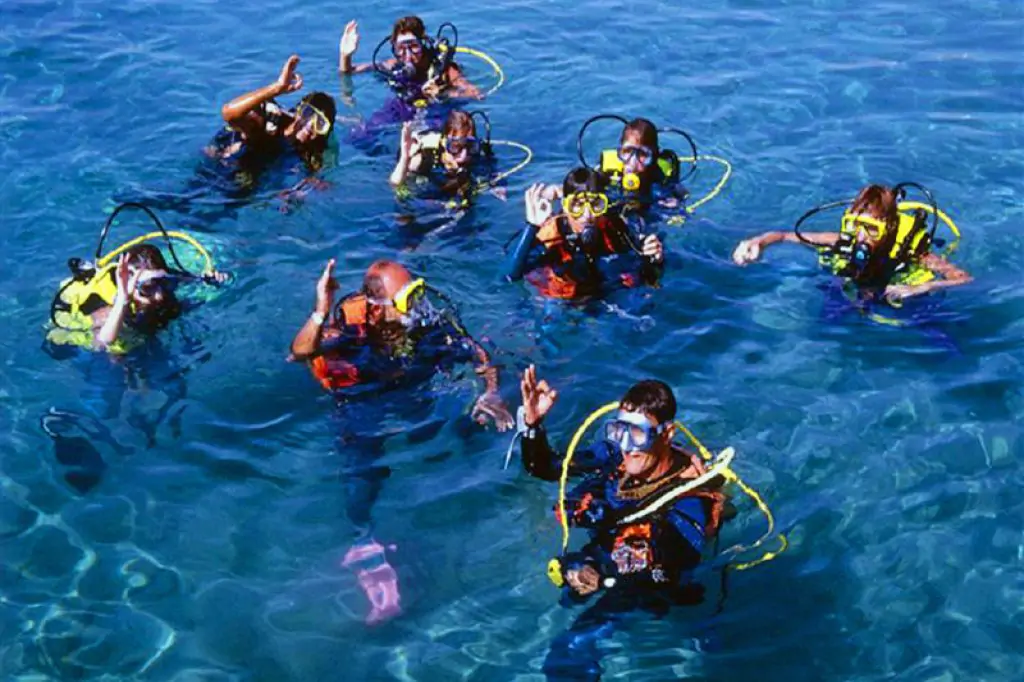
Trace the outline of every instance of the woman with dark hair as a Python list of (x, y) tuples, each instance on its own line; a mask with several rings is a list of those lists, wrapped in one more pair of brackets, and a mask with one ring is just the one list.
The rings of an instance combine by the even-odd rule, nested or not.
[[(534, 185), (526, 191), (527, 225), (514, 249), (508, 279), (517, 280), (524, 276), (545, 295), (558, 298), (572, 298), (596, 294), (610, 283), (628, 287), (643, 283), (652, 284), (657, 281), (663, 268), (664, 252), (660, 238), (654, 233), (636, 237), (621, 216), (613, 211), (608, 196), (608, 178), (598, 171), (581, 167), (568, 172), (561, 188)], [(617, 268), (610, 275), (612, 260), (620, 260), (629, 254), (637, 256), (624, 268)], [(560, 196), (563, 213), (555, 214), (552, 202)]]
[(892, 302), (946, 288), (963, 285), (973, 280), (968, 273), (930, 251), (930, 240), (914, 239), (923, 229), (901, 230), (900, 196), (894, 188), (873, 184), (862, 189), (850, 206), (844, 218), (844, 228), (839, 232), (802, 233), (803, 240), (793, 231), (770, 231), (740, 242), (733, 254), (734, 263), (742, 266), (757, 261), (766, 247), (782, 242), (799, 243), (840, 255), (834, 262), (842, 265), (833, 269), (837, 274), (848, 278), (863, 289), (880, 292), (885, 299)]
[(296, 71), (300, 58), (293, 54), (285, 63), (278, 78), (271, 84), (237, 97), (222, 107), (222, 116), (232, 132), (230, 139), (221, 140), (211, 151), (213, 156), (225, 158), (248, 154), (276, 158), (289, 146), (302, 158), (310, 172), (318, 171), (322, 164), (322, 156), (334, 126), (336, 106), (332, 97), (324, 92), (314, 92), (303, 97), (293, 111), (285, 110), (275, 101), (276, 97), (301, 90), (303, 83), (302, 76)]

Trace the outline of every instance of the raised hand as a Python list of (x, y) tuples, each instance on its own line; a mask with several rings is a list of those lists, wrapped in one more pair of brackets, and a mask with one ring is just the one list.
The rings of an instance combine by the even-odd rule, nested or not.
[(526, 214), (526, 218), (527, 222), (538, 227), (544, 224), (554, 213), (550, 191), (541, 183), (536, 183), (526, 190), (525, 194)]
[(536, 375), (536, 369), (535, 365), (530, 365), (524, 372), (521, 382), (521, 389), (524, 411), (524, 419), (528, 426), (535, 427), (540, 423), (556, 402), (558, 395), (557, 390), (552, 389), (545, 380), (538, 381)]
[(291, 55), (284, 64), (276, 83), (282, 94), (295, 92), (301, 89), (303, 85), (303, 80), (301, 75), (296, 70), (300, 60), (299, 55)]
[(360, 37), (358, 31), (358, 25), (356, 21), (352, 20), (347, 23), (339, 40), (339, 55), (341, 59), (350, 59), (358, 49)]
[(333, 300), (333, 292), (339, 287), (336, 281), (333, 277), (333, 272), (335, 265), (335, 259), (330, 259), (316, 285), (316, 306), (315, 311), (326, 317), (330, 312), (331, 307)]
[(416, 139), (413, 132), (413, 126), (412, 122), (406, 122), (402, 124), (400, 143), (401, 147), (400, 152), (403, 159), (410, 160), (417, 150), (417, 146)]
[(139, 276), (141, 272), (132, 272), (129, 265), (127, 254), (123, 254), (119, 257), (115, 275), (115, 280), (117, 287), (117, 297), (126, 303), (136, 288)]

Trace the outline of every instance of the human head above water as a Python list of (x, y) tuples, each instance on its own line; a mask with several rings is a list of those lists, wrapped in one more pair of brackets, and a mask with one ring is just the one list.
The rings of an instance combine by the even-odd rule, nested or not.
[(468, 168), (471, 164), (480, 144), (477, 135), (475, 121), (469, 113), (458, 110), (449, 113), (442, 129), (442, 137), (444, 141), (442, 152), (442, 162), (445, 167), (451, 169), (461, 169)]
[(426, 62), (426, 51), (423, 43), (426, 37), (426, 31), (424, 23), (418, 16), (411, 15), (398, 19), (395, 23), (392, 30), (390, 39), (393, 52), (399, 60), (420, 70)]
[(320, 153), (325, 148), (334, 127), (336, 112), (336, 105), (333, 97), (323, 91), (315, 91), (304, 96), (297, 105), (295, 111), (295, 119), (285, 133), (303, 148), (313, 152)]
[(174, 279), (170, 277), (167, 263), (160, 249), (151, 244), (143, 243), (126, 250), (126, 260), (130, 271), (136, 279), (135, 289), (129, 294), (136, 313), (143, 314), (150, 326), (157, 327), (177, 316), (180, 311), (180, 305), (174, 293)]
[(888, 255), (895, 245), (898, 236), (899, 214), (899, 198), (895, 190), (887, 186), (872, 184), (862, 189), (852, 203), (847, 213), (854, 215), (860, 215), (885, 223), (886, 229), (881, 235), (878, 226), (867, 223), (859, 223), (854, 239), (857, 244), (866, 244), (870, 251), (866, 262), (852, 278), (860, 285), (887, 284), (890, 268)]
[[(606, 175), (597, 170), (585, 167), (579, 167), (570, 171), (564, 178), (562, 188), (563, 206), (578, 202), (580, 208), (576, 211), (566, 210), (570, 222), (575, 229), (591, 225), (599, 215), (603, 214), (607, 209), (607, 192), (609, 181)], [(606, 198), (601, 203), (594, 199), (594, 195), (602, 195)], [(603, 203), (603, 207), (596, 204)]]
[(623, 452), (623, 466), (630, 476), (644, 476), (666, 462), (671, 453), (671, 443), (675, 430), (673, 424), (677, 410), (677, 404), (671, 388), (663, 382), (647, 378), (630, 387), (620, 401), (620, 414), (626, 413), (642, 417), (649, 421), (652, 427), (666, 426), (646, 451), (633, 451)]
[[(896, 192), (891, 188), (882, 185), (872, 184), (862, 189), (852, 203), (848, 213), (855, 215), (862, 215), (885, 222), (889, 228), (888, 232), (894, 232), (893, 228), (897, 226), (899, 221), (898, 200)], [(873, 244), (877, 243), (879, 235), (869, 230), (864, 230), (863, 235), (866, 240)]]
[[(659, 152), (658, 134), (656, 126), (649, 120), (642, 118), (637, 118), (626, 124), (621, 135), (619, 147), (620, 157), (625, 156), (623, 160), (625, 172), (640, 174), (656, 167), (655, 161)], [(631, 152), (639, 148), (648, 150), (649, 155)], [(624, 154), (627, 151), (631, 153)]]

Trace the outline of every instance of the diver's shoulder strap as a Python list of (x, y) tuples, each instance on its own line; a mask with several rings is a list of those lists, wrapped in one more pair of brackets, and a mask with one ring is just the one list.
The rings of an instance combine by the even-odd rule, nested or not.
[(366, 311), (367, 307), (366, 295), (359, 293), (354, 293), (343, 299), (337, 307), (335, 313), (337, 318), (339, 311), (341, 319), (335, 321), (340, 325), (365, 325), (367, 321)]

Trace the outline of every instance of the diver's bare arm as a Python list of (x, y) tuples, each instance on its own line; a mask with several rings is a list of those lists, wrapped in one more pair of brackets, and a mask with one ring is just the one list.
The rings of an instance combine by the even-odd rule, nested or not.
[[(797, 236), (795, 232), (791, 231), (771, 231), (762, 234), (754, 238), (760, 245), (762, 249), (780, 242), (785, 242), (812, 246)], [(802, 233), (805, 239), (819, 246), (832, 246), (837, 242), (839, 235), (833, 232), (817, 232), (813, 233)]]
[(372, 63), (352, 64), (351, 62), (351, 58), (345, 59), (343, 57), (339, 65), (339, 74), (350, 74), (352, 75), (359, 74), (374, 70), (374, 66)]
[(280, 95), (286, 91), (280, 83), (275, 82), (268, 85), (244, 94), (230, 101), (222, 107), (222, 117), (227, 124), (246, 135), (259, 134), (264, 130), (261, 122), (254, 121), (247, 115), (264, 103)]
[(928, 254), (921, 259), (921, 264), (943, 278), (916, 285), (904, 286), (897, 289), (900, 293), (899, 298), (907, 298), (924, 294), (941, 289), (959, 286), (972, 282), (973, 278), (969, 273), (940, 257), (933, 254)]
[[(318, 310), (311, 315), (296, 335), (291, 345), (291, 354), (288, 361), (302, 361), (309, 360), (319, 354), (322, 340), (324, 336), (324, 328), (329, 312), (322, 312)], [(317, 318), (318, 313), (323, 318)]]
[(96, 336), (95, 341), (97, 347), (104, 350), (108, 348), (116, 342), (120, 334), (123, 327), (124, 320), (128, 310), (128, 299), (119, 293), (115, 298), (114, 302), (111, 307), (107, 309), (106, 318)]
[(490, 359), (489, 355), (484, 348), (471, 337), (467, 337), (467, 341), (472, 347), (478, 361), (475, 367), (475, 372), (483, 379), (485, 386), (485, 391), (490, 393), (499, 391), (499, 386), (498, 369), (490, 364)]
[(448, 97), (480, 100), (484, 98), (479, 88), (469, 81), (458, 66), (453, 65), (448, 68), (447, 79), (449, 84)]

